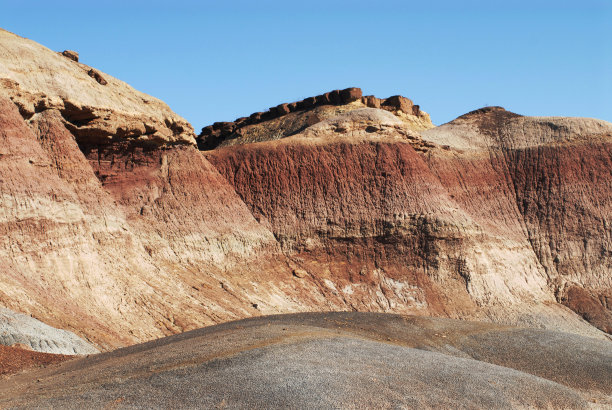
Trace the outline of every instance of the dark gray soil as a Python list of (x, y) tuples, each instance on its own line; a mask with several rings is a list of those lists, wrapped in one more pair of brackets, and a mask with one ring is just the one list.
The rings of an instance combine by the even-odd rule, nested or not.
[(521, 329), (483, 323), (370, 313), (313, 313), (254, 318), (201, 329), (112, 352), (75, 360), (48, 368), (15, 376), (0, 382), (0, 406), (81, 408), (85, 407), (188, 408), (204, 407), (255, 408), (421, 407), (484, 408), (520, 407), (577, 408), (609, 405), (612, 392), (612, 343), (569, 334), (531, 329)]

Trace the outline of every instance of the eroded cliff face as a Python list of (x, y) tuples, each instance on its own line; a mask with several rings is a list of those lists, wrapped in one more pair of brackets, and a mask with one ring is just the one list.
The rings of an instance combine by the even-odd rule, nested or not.
[[(448, 124), (423, 133), (429, 139), (448, 142), (453, 146), (461, 146), (460, 155), (463, 163), (472, 163), (475, 152), (484, 147), (503, 162), (509, 179), (509, 187), (518, 212), (518, 220), (557, 301), (569, 307), (597, 327), (609, 333), (612, 317), (609, 300), (612, 282), (610, 253), (612, 249), (610, 219), (612, 204), (610, 199), (611, 181), (611, 142), (612, 128), (609, 123), (593, 119), (548, 117), (524, 117), (493, 107), (467, 114)], [(482, 206), (479, 202), (471, 213), (480, 215)], [(441, 176), (440, 181), (449, 181), (449, 176)], [(476, 199), (481, 197), (470, 192), (469, 196)], [(472, 146), (465, 146), (469, 135)], [(467, 178), (471, 173), (464, 171), (462, 177)]]
[[(588, 119), (544, 119), (523, 117), (495, 108), (476, 112), (441, 127), (417, 134), (377, 109), (356, 110), (319, 123), (294, 136), (277, 141), (213, 150), (206, 156), (234, 186), (255, 215), (268, 220), (287, 257), (299, 260), (312, 275), (333, 282), (333, 287), (351, 304), (357, 289), (372, 276), (391, 278), (396, 288), (383, 290), (378, 309), (391, 311), (399, 304), (432, 313), (523, 325), (559, 328), (594, 335), (598, 333), (558, 301), (568, 306), (603, 331), (609, 330), (610, 248), (610, 140), (612, 124)], [(377, 288), (372, 281), (363, 288)], [(356, 303), (353, 307), (363, 309), (365, 304)]]
[(155, 279), (154, 268), (140, 250), (122, 212), (102, 188), (71, 135), (62, 124), (48, 119), (57, 113), (40, 113), (32, 124), (42, 135), (39, 140), (23, 120), (12, 102), (3, 99), (0, 117), (3, 153), (1, 160), (3, 210), (2, 240), (3, 277), (1, 295), (2, 303), (7, 307), (33, 316), (56, 327), (77, 329), (99, 342), (112, 340), (112, 345), (127, 343), (135, 337), (140, 338), (154, 335), (156, 321), (163, 319), (152, 309), (146, 309), (133, 290), (139, 289), (161, 299), (143, 278)]
[[(202, 156), (193, 145), (193, 132), (140, 138), (111, 130), (96, 120), (85, 124), (87, 130), (100, 129), (110, 134), (108, 138), (94, 139), (65, 115), (65, 105), (34, 104), (37, 108), (32, 112), (13, 94), (14, 88), (3, 88), (0, 97), (0, 216), (0, 258), (1, 262), (0, 302), (3, 306), (30, 315), (52, 326), (73, 331), (104, 349), (122, 346), (227, 320), (265, 313), (305, 310), (323, 299), (314, 291), (302, 291), (302, 285), (292, 286), (293, 277), (271, 232), (257, 221), (226, 180)], [(182, 120), (161, 103), (158, 111), (146, 103), (150, 98), (105, 75), (106, 85), (80, 82), (76, 62), (24, 39), (2, 32), (3, 68), (11, 78), (21, 75), (37, 77), (44, 95), (68, 95), (67, 101), (97, 99), (89, 105), (95, 112), (126, 98), (111, 114), (100, 119), (122, 128), (128, 110), (145, 126), (168, 122), (171, 129)], [(67, 88), (44, 79), (51, 76), (69, 80), (73, 74), (77, 79)], [(313, 294), (317, 302), (309, 302), (309, 294)], [(26, 75), (20, 67), (32, 68)], [(30, 93), (31, 98), (47, 98)]]
[(79, 145), (56, 110), (45, 110), (24, 121), (13, 103), (3, 99), (0, 111), (0, 133), (3, 148), (0, 166), (3, 217), (0, 253), (3, 275), (0, 291), (0, 300), (3, 306), (32, 316), (55, 327), (71, 330), (105, 350), (232, 319), (268, 313), (302, 311), (325, 303), (324, 297), (306, 281), (297, 281), (270, 230), (257, 221), (227, 181), (202, 156), (193, 146), (144, 146), (127, 142), (99, 145)]
[(70, 330), (105, 350), (224, 321), (263, 314), (326, 310), (381, 311), (477, 319), (566, 330), (598, 337), (603, 335), (580, 317), (608, 333), (610, 326), (610, 123), (594, 120), (534, 119), (491, 108), (470, 114), (433, 130), (428, 115), (399, 95), (381, 101), (350, 88), (339, 101), (330, 93), (256, 115), (251, 119), (214, 127), (197, 139), (200, 146), (211, 137), (217, 149), (201, 153), (196, 147), (192, 128), (163, 103), (81, 63), (6, 32), (0, 30), (0, 262), (0, 304), (58, 328)]

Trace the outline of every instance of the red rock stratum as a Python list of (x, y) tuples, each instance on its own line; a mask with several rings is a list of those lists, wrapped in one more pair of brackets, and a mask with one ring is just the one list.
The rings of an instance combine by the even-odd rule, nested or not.
[(291, 137), (280, 140), (216, 149), (205, 155), (231, 183), (255, 216), (269, 224), (285, 255), (298, 263), (332, 295), (337, 295), (354, 310), (409, 310), (464, 318), (469, 317), (508, 323), (560, 328), (593, 334), (581, 319), (563, 307), (563, 303), (604, 331), (610, 327), (609, 290), (612, 286), (610, 249), (611, 181), (610, 141), (612, 126), (606, 122), (588, 119), (523, 117), (494, 107), (472, 112), (448, 124), (417, 133), (389, 113), (371, 108), (359, 108), (320, 122)]

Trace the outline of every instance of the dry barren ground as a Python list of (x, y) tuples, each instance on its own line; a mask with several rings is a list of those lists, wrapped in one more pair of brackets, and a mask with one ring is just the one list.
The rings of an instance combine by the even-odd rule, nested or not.
[(445, 319), (372, 313), (307, 313), (253, 318), (209, 327), (106, 353), (82, 358), (16, 375), (2, 381), (0, 389), (0, 407), (56, 407), (69, 408), (98, 407), (141, 408), (248, 407), (252, 408), (425, 407), (497, 408), (504, 407), (569, 408), (604, 407), (612, 405), (612, 351), (610, 342), (565, 333)]

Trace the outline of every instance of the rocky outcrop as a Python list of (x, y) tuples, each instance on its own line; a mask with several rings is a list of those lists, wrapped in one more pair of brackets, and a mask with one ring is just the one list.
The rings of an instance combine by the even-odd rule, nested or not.
[(19, 111), (25, 119), (29, 119), (36, 113), (51, 109), (59, 111), (70, 130), (79, 140), (100, 143), (107, 143), (118, 138), (122, 139), (127, 138), (154, 144), (194, 144), (195, 135), (191, 126), (188, 122), (171, 111), (166, 104), (157, 99), (137, 91), (125, 83), (79, 62), (73, 52), (56, 53), (34, 42), (0, 29), (0, 95), (8, 98), (19, 107)]
[(334, 105), (349, 104), (362, 98), (362, 90), (358, 88), (348, 88), (343, 90), (336, 90), (314, 97), (310, 97), (297, 102), (281, 104), (275, 107), (271, 107), (268, 111), (254, 113), (247, 117), (242, 117), (232, 122), (217, 122), (203, 128), (197, 140), (199, 148), (203, 150), (212, 149), (219, 145), (225, 139), (235, 133), (241, 134), (242, 127), (248, 126), (275, 119), (293, 112), (307, 110), (324, 105)]
[(90, 69), (87, 73), (90, 77), (94, 78), (100, 85), (107, 85), (108, 83), (104, 78), (98, 71), (94, 69)]
[(420, 111), (419, 106), (413, 104), (411, 100), (398, 95), (383, 99), (379, 99), (373, 96), (362, 96), (362, 90), (354, 87), (341, 90), (335, 90), (315, 97), (311, 97), (297, 102), (281, 104), (275, 107), (271, 107), (267, 112), (258, 112), (238, 119), (233, 122), (218, 122), (203, 128), (201, 134), (197, 137), (198, 148), (202, 150), (209, 150), (221, 146), (233, 145), (282, 138), (299, 133), (309, 126), (330, 117), (352, 110), (366, 107), (375, 108), (382, 108), (392, 112), (404, 120), (408, 117), (413, 129), (425, 129), (433, 127), (427, 114)]

